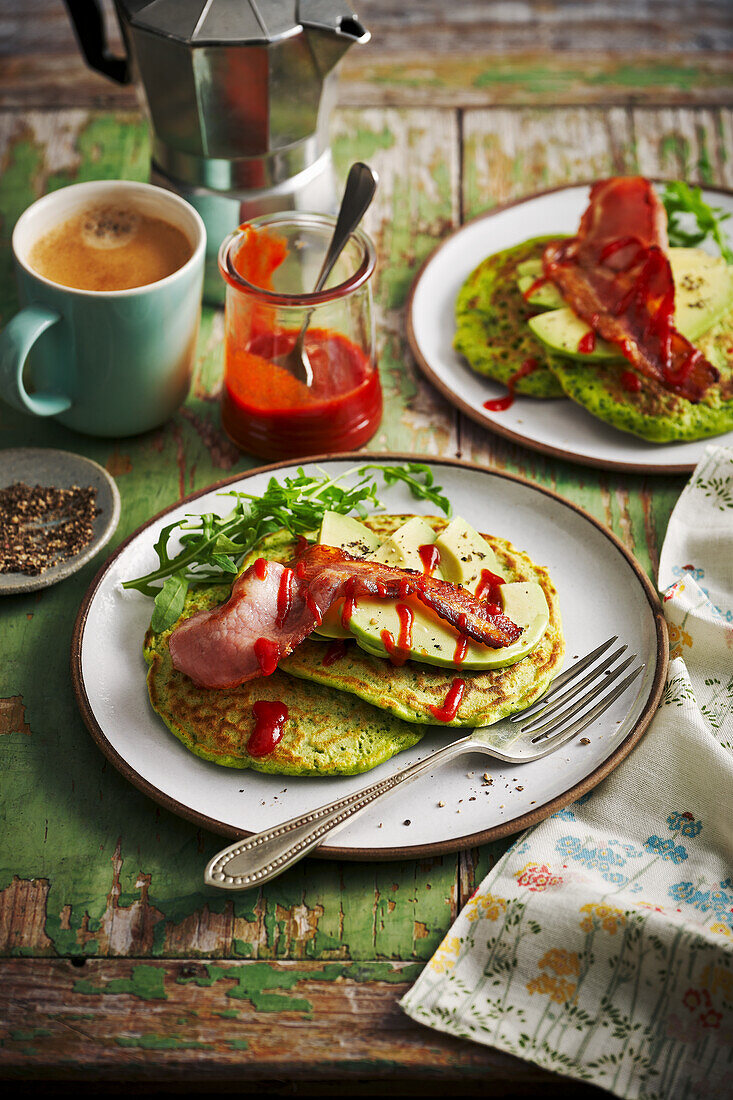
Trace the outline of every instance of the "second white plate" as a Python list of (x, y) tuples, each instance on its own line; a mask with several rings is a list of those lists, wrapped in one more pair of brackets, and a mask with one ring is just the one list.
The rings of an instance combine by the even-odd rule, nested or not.
[[(588, 202), (589, 187), (585, 184), (545, 192), (499, 208), (463, 226), (440, 244), (423, 266), (412, 289), (408, 309), (408, 336), (414, 355), (427, 377), (449, 400), (471, 418), (500, 435), (538, 451), (587, 465), (650, 473), (688, 473), (696, 467), (709, 440), (657, 445), (609, 426), (567, 398), (541, 400), (519, 396), (508, 410), (493, 413), (483, 407), (486, 401), (506, 394), (506, 388), (472, 371), (451, 345), (455, 331), (454, 311), (457, 294), (470, 273), (487, 256), (531, 238), (549, 233), (574, 234)], [(733, 214), (733, 193), (704, 189), (704, 200)], [(722, 445), (733, 445), (733, 431), (715, 438)]]

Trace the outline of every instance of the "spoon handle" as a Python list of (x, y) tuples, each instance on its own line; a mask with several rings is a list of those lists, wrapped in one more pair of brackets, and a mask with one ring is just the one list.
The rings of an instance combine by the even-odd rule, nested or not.
[(360, 222), (375, 193), (378, 182), (378, 175), (372, 168), (361, 162), (354, 162), (349, 172), (342, 201), (332, 239), (322, 265), (313, 293), (317, 293), (322, 290), (334, 265), (351, 234)]

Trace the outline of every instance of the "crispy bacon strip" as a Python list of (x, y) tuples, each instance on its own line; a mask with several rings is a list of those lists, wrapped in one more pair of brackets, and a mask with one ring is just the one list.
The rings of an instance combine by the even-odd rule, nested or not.
[(305, 582), (322, 615), (341, 597), (358, 600), (361, 596), (394, 599), (414, 596), (450, 624), (475, 640), (494, 648), (503, 648), (517, 640), (523, 631), (502, 614), (488, 615), (486, 607), (464, 588), (423, 574), (375, 562), (352, 558), (348, 553), (337, 548), (316, 544), (301, 553), (295, 568), (296, 576)]
[(674, 283), (667, 254), (666, 213), (650, 182), (642, 177), (620, 177), (599, 182), (591, 188), (590, 203), (581, 220), (578, 236), (548, 245), (543, 256), (544, 275), (556, 284), (572, 309), (602, 337), (615, 345), (640, 373), (696, 404), (711, 385), (720, 379), (719, 371), (674, 326)]
[[(523, 630), (501, 614), (490, 615), (485, 606), (463, 588), (418, 573), (354, 558), (342, 550), (317, 544), (302, 552), (295, 565), (293, 584), (289, 583), (292, 570), (278, 563), (257, 561), (236, 580), (230, 598), (221, 606), (195, 614), (170, 634), (169, 647), (174, 667), (189, 676), (199, 687), (228, 688), (273, 671), (280, 659), (293, 651), (322, 620), (328, 609), (342, 597), (354, 601), (365, 597), (404, 598), (412, 594), (463, 633), (493, 648), (505, 647), (519, 638)], [(283, 615), (282, 588), (288, 588), (289, 602)]]

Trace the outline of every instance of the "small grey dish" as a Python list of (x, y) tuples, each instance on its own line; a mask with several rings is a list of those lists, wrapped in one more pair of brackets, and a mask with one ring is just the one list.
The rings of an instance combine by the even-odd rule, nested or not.
[(36, 577), (20, 573), (0, 573), (0, 595), (24, 594), (52, 585), (76, 572), (109, 542), (118, 524), (120, 515), (120, 495), (114, 480), (99, 464), (80, 455), (58, 449), (44, 448), (14, 448), (0, 451), (0, 489), (22, 481), (31, 486), (40, 485), (61, 488), (76, 486), (96, 488), (96, 506), (98, 513), (94, 521), (92, 541), (76, 554), (51, 567)]

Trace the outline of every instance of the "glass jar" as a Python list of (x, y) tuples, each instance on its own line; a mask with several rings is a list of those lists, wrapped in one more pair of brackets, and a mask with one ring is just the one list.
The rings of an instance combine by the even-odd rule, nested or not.
[[(222, 399), (222, 423), (229, 437), (243, 450), (264, 458), (276, 459), (361, 448), (375, 432), (382, 417), (382, 395), (377, 368), (370, 279), (375, 267), (375, 247), (361, 229), (352, 234), (321, 293), (312, 293), (336, 223), (330, 215), (284, 211), (253, 219), (225, 238), (219, 252), (219, 267), (226, 284), (224, 381)], [(277, 360), (292, 349), (306, 317), (309, 321), (304, 343), (313, 369), (313, 381), (309, 387)]]

